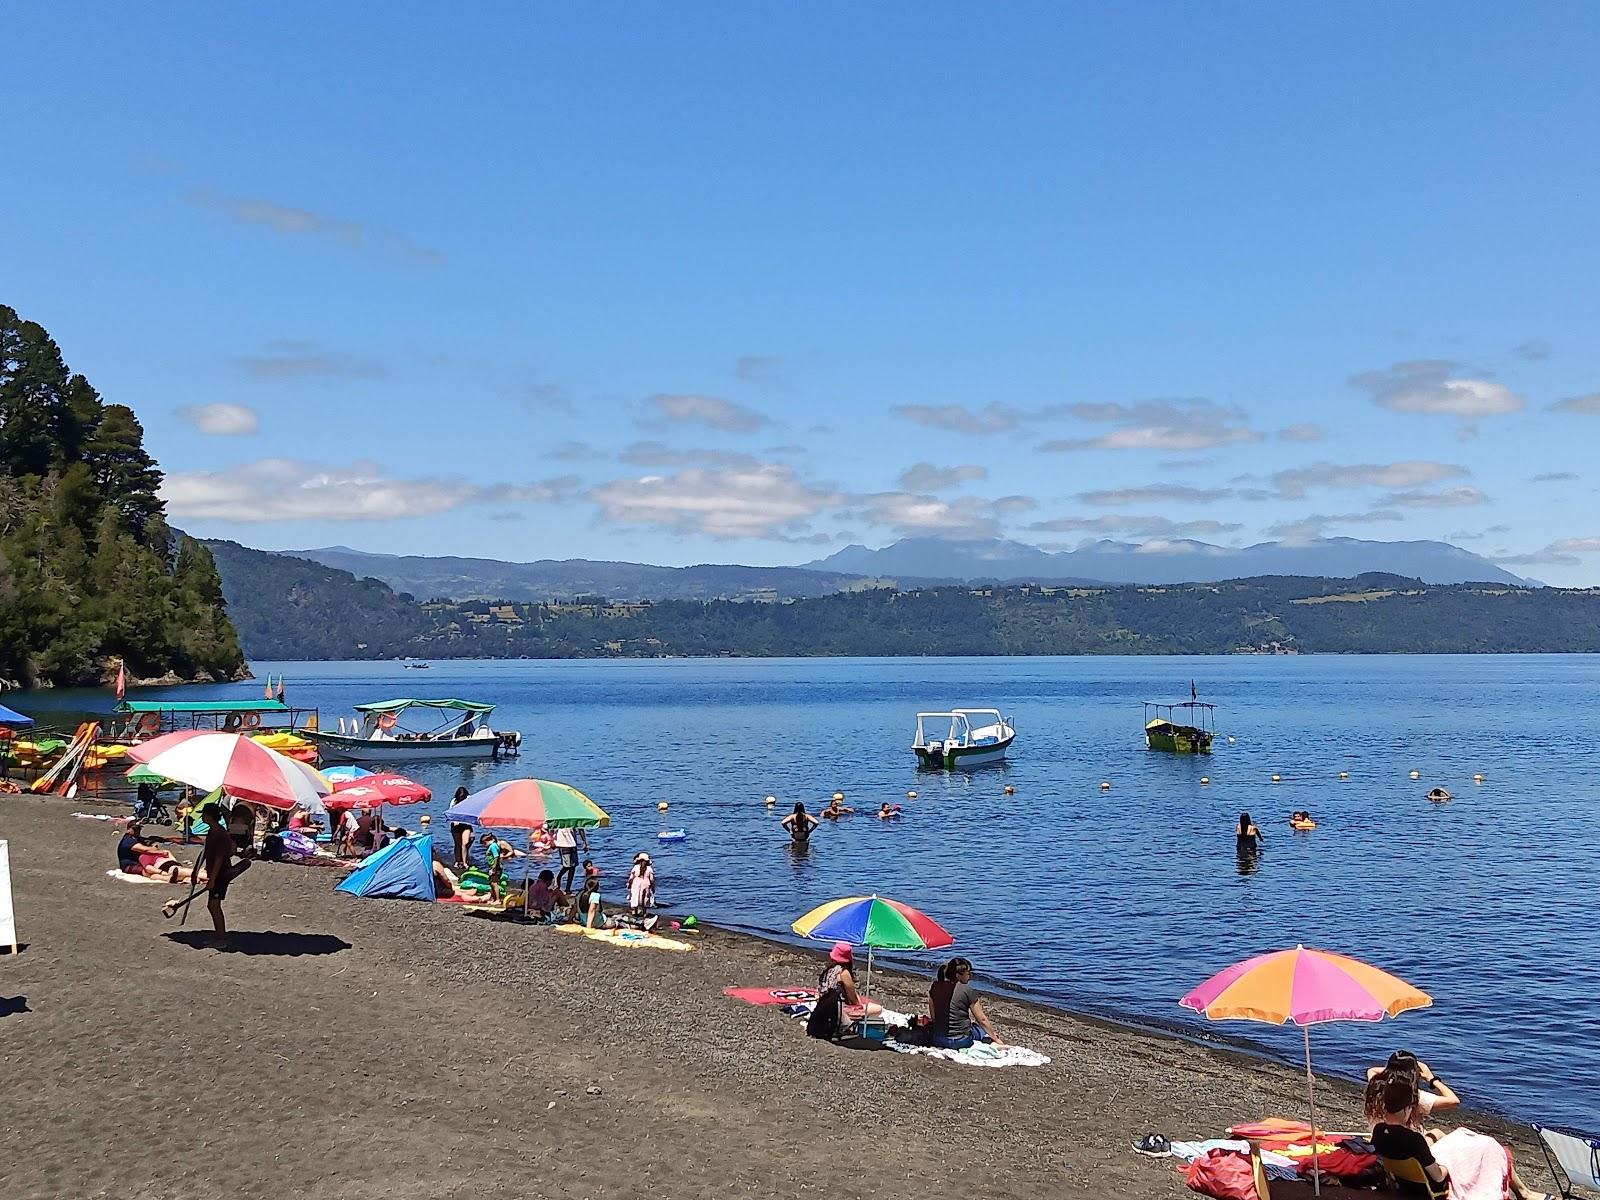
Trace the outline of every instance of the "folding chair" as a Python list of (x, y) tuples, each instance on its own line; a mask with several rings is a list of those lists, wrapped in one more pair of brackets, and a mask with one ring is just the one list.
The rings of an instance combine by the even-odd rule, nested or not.
[(1401, 1185), (1397, 1189), (1403, 1194), (1428, 1197), (1432, 1200), (1446, 1200), (1449, 1189), (1448, 1179), (1438, 1182), (1429, 1177), (1419, 1160), (1412, 1158), (1397, 1159), (1380, 1157), (1380, 1162), (1394, 1183)]
[(1575, 1197), (1574, 1187), (1600, 1193), (1600, 1139), (1561, 1132), (1535, 1124), (1533, 1125), (1562, 1196), (1568, 1198)]

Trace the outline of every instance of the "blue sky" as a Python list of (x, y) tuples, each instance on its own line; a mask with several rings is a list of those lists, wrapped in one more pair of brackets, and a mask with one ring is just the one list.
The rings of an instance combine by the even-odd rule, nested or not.
[(22, 3), (8, 19), (6, 185), (0, 189), (0, 299), (49, 327), (75, 369), (142, 416), (181, 527), (273, 549), (340, 543), (385, 552), (784, 563), (913, 534), (1004, 535), (1061, 549), (1089, 538), (1247, 543), (1271, 537), (1445, 538), (1552, 583), (1596, 583), (1600, 558), (1594, 461), (1600, 442), (1600, 175), (1599, 7), (1568, 4), (695, 5), (442, 8), (438, 5), (102, 6)]

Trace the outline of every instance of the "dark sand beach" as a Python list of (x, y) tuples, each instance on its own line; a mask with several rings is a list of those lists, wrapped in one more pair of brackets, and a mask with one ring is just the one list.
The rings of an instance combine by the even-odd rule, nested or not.
[[(260, 863), (237, 883), (227, 905), (237, 950), (203, 949), (210, 921), (198, 910), (183, 929), (157, 911), (170, 890), (109, 879), (117, 833), (109, 823), (71, 818), (81, 802), (0, 797), (0, 836), (9, 839), (21, 956), (0, 958), (0, 1169), (5, 1197), (543, 1197), (763, 1195), (908, 1197), (1187, 1196), (1169, 1160), (1141, 1159), (1128, 1146), (1148, 1129), (1179, 1137), (1217, 1136), (1228, 1123), (1273, 1115), (1304, 1117), (1304, 1079), (1295, 1069), (1004, 999), (989, 1001), (1003, 1035), (1054, 1060), (1042, 1069), (981, 1070), (918, 1057), (837, 1047), (804, 1038), (800, 1022), (724, 998), (724, 986), (811, 984), (821, 958), (742, 934), (708, 929), (691, 955), (620, 949), (554, 931), (481, 921), (444, 905), (356, 899), (334, 893), (335, 869)], [(1361, 1127), (1355, 1088), (1330, 1080), (1320, 1086), (1328, 1126)], [(921, 1010), (927, 981), (886, 975), (874, 990), (891, 1008)], [(1524, 1130), (1513, 1142), (1531, 1180), (1546, 1173)]]

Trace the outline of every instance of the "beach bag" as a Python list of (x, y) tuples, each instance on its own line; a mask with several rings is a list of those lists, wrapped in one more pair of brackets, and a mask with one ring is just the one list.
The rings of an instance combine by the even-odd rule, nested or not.
[(807, 1020), (806, 1029), (807, 1036), (831, 1041), (837, 1038), (840, 1032), (840, 1011), (842, 1000), (842, 995), (837, 987), (830, 987), (820, 994)]
[(1249, 1156), (1238, 1151), (1217, 1148), (1211, 1150), (1191, 1164), (1182, 1172), (1187, 1186), (1194, 1191), (1223, 1200), (1259, 1200), (1255, 1186), (1254, 1173)]

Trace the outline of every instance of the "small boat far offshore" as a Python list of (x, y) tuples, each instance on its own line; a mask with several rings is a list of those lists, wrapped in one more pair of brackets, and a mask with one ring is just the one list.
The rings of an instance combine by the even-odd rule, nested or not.
[(998, 709), (955, 709), (945, 712), (917, 713), (917, 728), (913, 748), (920, 765), (944, 769), (966, 768), (1002, 761), (1015, 738), (1014, 719), (1003, 718)]
[(1210, 754), (1214, 737), (1214, 717), (1215, 705), (1198, 701), (1196, 687), (1192, 682), (1190, 701), (1171, 704), (1145, 701), (1145, 732), (1148, 749), (1181, 754)]

